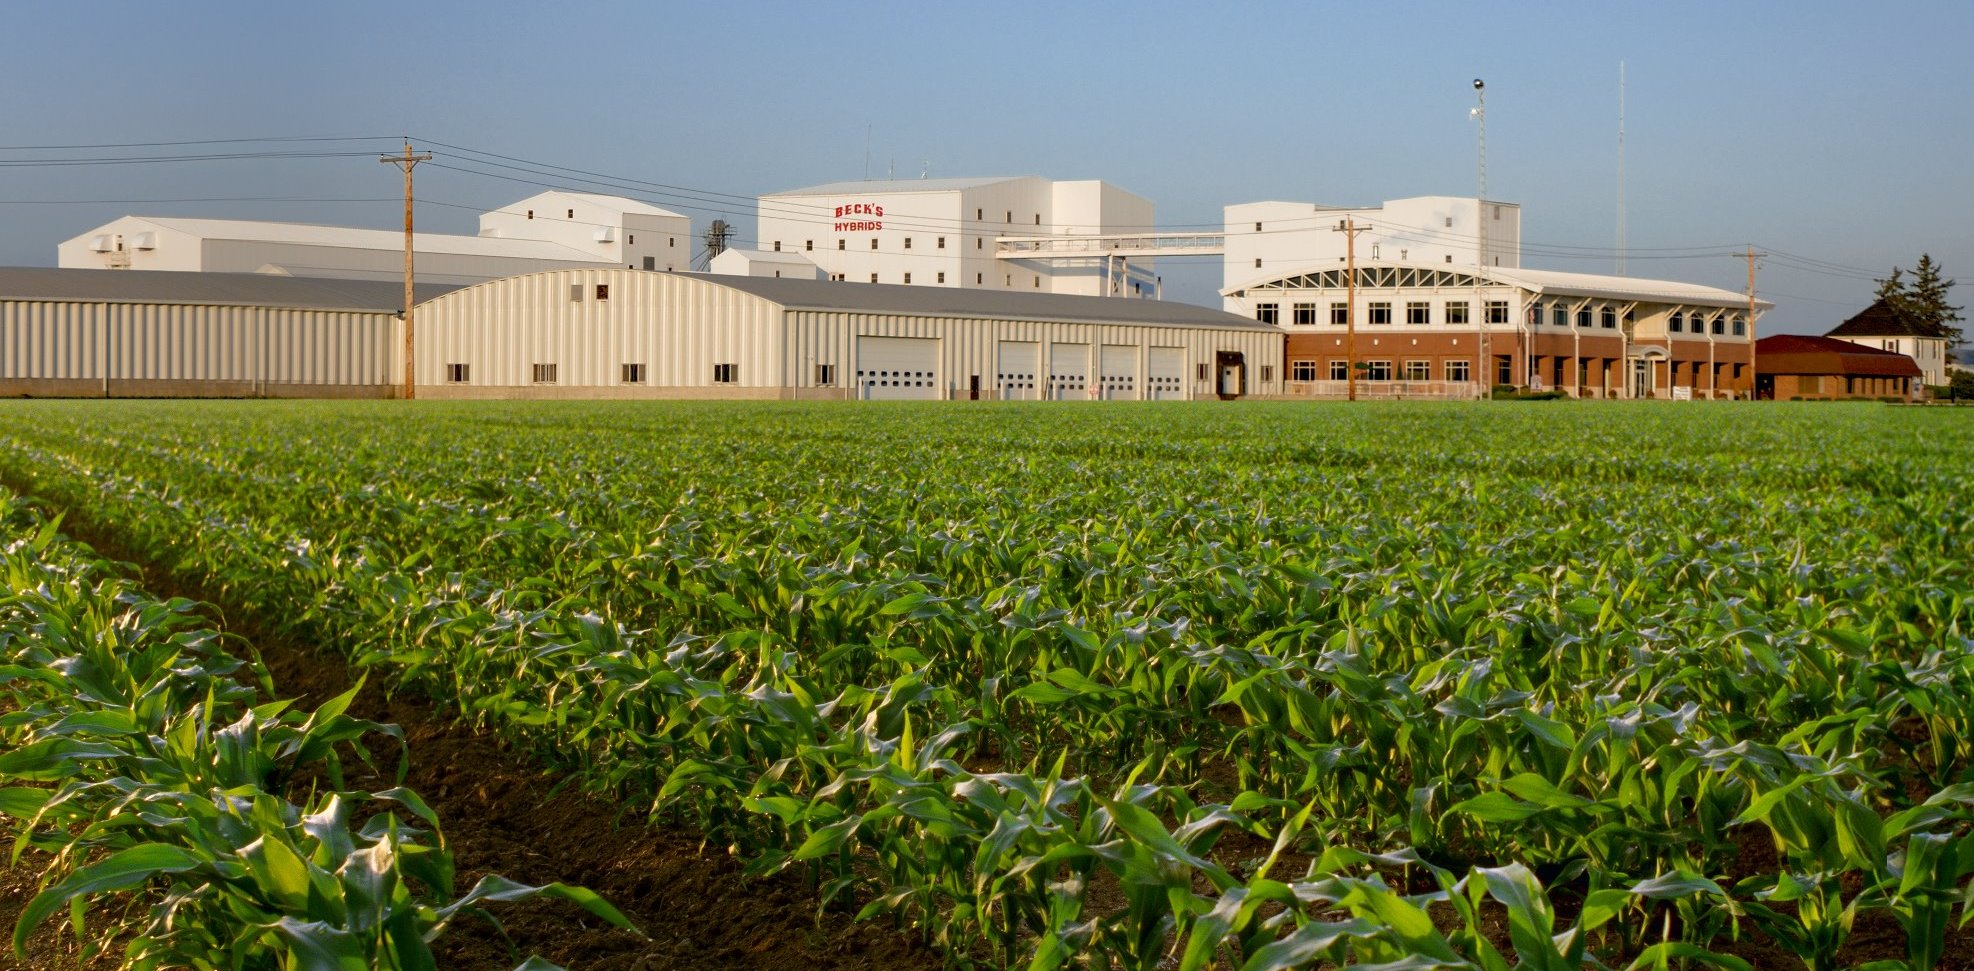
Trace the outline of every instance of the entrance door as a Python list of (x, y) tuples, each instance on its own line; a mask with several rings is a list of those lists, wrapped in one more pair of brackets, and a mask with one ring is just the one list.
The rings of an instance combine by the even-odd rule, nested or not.
[(1632, 366), (1631, 397), (1635, 399), (1644, 399), (1649, 397), (1654, 387), (1654, 367), (1653, 362), (1646, 360), (1634, 360)]
[(1243, 385), (1243, 365), (1239, 363), (1222, 363), (1220, 366), (1217, 393), (1224, 397), (1233, 397), (1241, 394)]

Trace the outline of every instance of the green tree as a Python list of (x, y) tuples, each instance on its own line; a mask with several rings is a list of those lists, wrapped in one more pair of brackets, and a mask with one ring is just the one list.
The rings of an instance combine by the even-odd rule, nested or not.
[(1889, 277), (1877, 280), (1878, 288), (1876, 295), (1894, 309), (1912, 318), (1919, 326), (1921, 332), (1946, 339), (1950, 353), (1965, 342), (1959, 325), (1964, 319), (1960, 314), (1962, 307), (1947, 302), (1949, 292), (1957, 281), (1943, 278), (1939, 265), (1931, 260), (1930, 254), (1922, 254), (1910, 282), (1905, 281), (1903, 269), (1895, 266)]
[(1954, 280), (1943, 278), (1938, 264), (1931, 260), (1930, 254), (1923, 254), (1914, 270), (1912, 283), (1907, 289), (1907, 311), (1948, 341), (1949, 351), (1963, 344), (1963, 335), (1959, 325), (1964, 319), (1959, 312), (1964, 308), (1947, 303), (1948, 293), (1955, 284)]

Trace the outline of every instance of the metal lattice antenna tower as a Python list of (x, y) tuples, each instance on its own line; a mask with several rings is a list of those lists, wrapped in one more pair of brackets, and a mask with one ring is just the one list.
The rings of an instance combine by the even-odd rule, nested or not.
[(1625, 186), (1625, 64), (1621, 59), (1619, 77), (1618, 158), (1617, 212), (1616, 227), (1616, 275), (1623, 276), (1626, 272), (1626, 240), (1627, 236)]
[[(1477, 78), (1472, 81), (1478, 104), (1469, 112), (1477, 121), (1477, 193), (1476, 206), (1478, 247), (1476, 256), (1475, 295), (1472, 320), (1478, 323), (1478, 342), (1475, 380), (1481, 388), (1490, 389), (1495, 379), (1491, 372), (1492, 358), (1488, 315), (1482, 277), (1488, 262), (1488, 217), (1485, 200), (1487, 192), (1484, 80)], [(1483, 392), (1483, 400), (1491, 396)]]
[(715, 219), (706, 230), (705, 243), (709, 261), (722, 253), (728, 248), (728, 241), (731, 236), (731, 227), (724, 219)]

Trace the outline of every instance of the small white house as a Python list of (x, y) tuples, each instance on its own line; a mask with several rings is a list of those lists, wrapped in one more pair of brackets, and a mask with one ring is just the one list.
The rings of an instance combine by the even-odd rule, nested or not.
[(820, 278), (821, 270), (815, 263), (800, 253), (731, 248), (724, 251), (710, 260), (709, 269), (715, 275), (815, 280)]
[(1880, 299), (1839, 325), (1825, 336), (1876, 349), (1895, 352), (1911, 357), (1921, 370), (1924, 384), (1935, 386), (1948, 384), (1951, 376), (1947, 340)]

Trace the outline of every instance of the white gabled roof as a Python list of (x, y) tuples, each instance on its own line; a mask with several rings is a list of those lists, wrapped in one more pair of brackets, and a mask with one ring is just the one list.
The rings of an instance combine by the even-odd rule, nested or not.
[(820, 269), (817, 264), (800, 252), (777, 252), (769, 250), (730, 248), (722, 252), (716, 259), (753, 263), (787, 265), (799, 265), (811, 270)]
[(620, 196), (559, 190), (549, 190), (502, 207), (495, 211), (509, 213), (525, 210), (529, 204), (546, 198), (557, 197), (567, 198), (628, 214), (683, 218), (688, 218), (683, 215), (642, 201)]
[[(315, 224), (193, 218), (132, 216), (127, 218), (203, 239), (231, 240), (361, 249), (403, 250), (403, 232)], [(569, 262), (600, 262), (614, 265), (616, 260), (552, 242), (510, 238), (414, 233), (414, 248), (417, 252)], [(100, 234), (100, 230), (93, 230), (86, 235)]]

